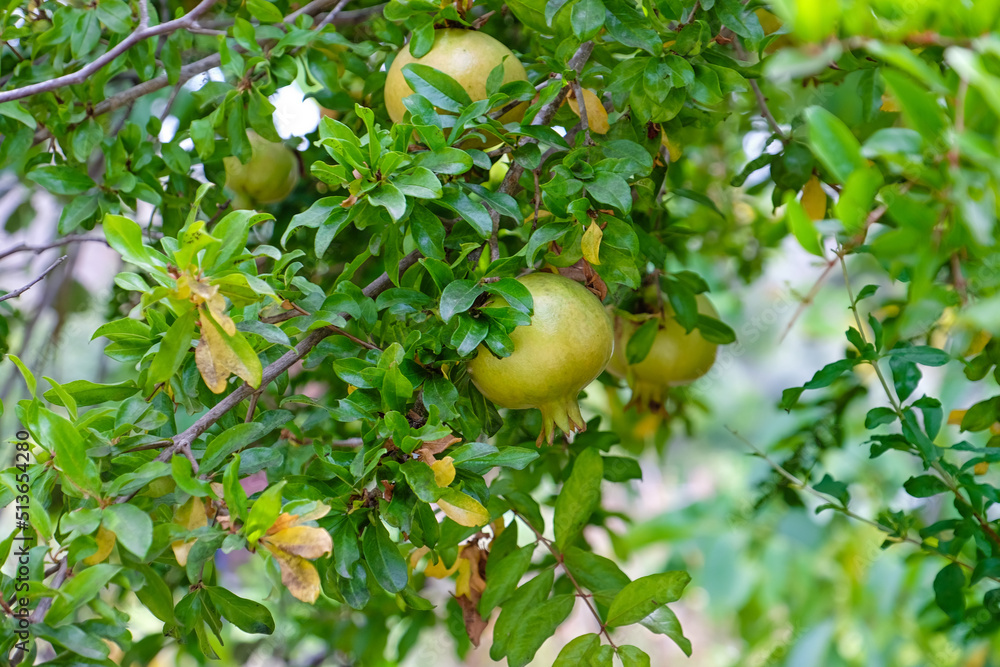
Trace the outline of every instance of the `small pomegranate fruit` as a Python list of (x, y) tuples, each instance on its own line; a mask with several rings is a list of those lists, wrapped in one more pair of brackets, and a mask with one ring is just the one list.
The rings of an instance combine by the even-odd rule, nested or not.
[[(617, 315), (615, 319), (615, 353), (607, 368), (609, 373), (627, 380), (633, 393), (629, 406), (657, 411), (662, 409), (665, 390), (672, 386), (688, 384), (707, 373), (714, 363), (718, 344), (707, 342), (696, 328), (688, 334), (675, 318), (673, 309), (665, 303), (665, 316), (654, 314), (626, 316)], [(627, 343), (637, 328), (646, 321), (653, 318), (661, 319), (660, 329), (647, 356), (637, 364), (629, 365), (626, 356)], [(698, 312), (716, 318), (718, 313), (704, 294), (696, 296)]]
[[(393, 123), (402, 121), (406, 110), (402, 100), (414, 92), (405, 80), (402, 69), (405, 65), (413, 63), (427, 65), (448, 75), (463, 87), (473, 101), (487, 98), (486, 84), (491, 71), (502, 62), (504, 69), (503, 83), (528, 79), (526, 71), (515, 55), (503, 44), (485, 33), (462, 29), (441, 29), (435, 31), (435, 41), (430, 51), (420, 58), (413, 58), (407, 46), (400, 50), (387, 73), (384, 94), (387, 111)], [(504, 124), (522, 119), (528, 105), (522, 102), (499, 118), (500, 122)], [(474, 138), (463, 142), (462, 148), (481, 148), (486, 144)]]
[(269, 141), (249, 130), (247, 134), (252, 148), (252, 156), (246, 164), (242, 164), (236, 156), (225, 157), (224, 162), (226, 174), (226, 185), (235, 195), (233, 202), (234, 208), (241, 209), (252, 208), (256, 205), (277, 203), (285, 199), (294, 189), (298, 182), (300, 175), (299, 162), (294, 152), (283, 144)]
[[(477, 355), (468, 365), (472, 381), (485, 397), (503, 407), (514, 409), (540, 408), (544, 427), (538, 437), (537, 445), (545, 441), (552, 445), (556, 425), (567, 434), (585, 430), (586, 425), (581, 415), (577, 399), (579, 392), (602, 372), (611, 358), (614, 345), (612, 321), (598, 298), (581, 284), (558, 275), (540, 272), (527, 275), (519, 279), (532, 295), (534, 307), (530, 325), (516, 327), (511, 335), (515, 350), (507, 358), (498, 358), (481, 344)], [(494, 297), (490, 305), (507, 305), (501, 297)]]

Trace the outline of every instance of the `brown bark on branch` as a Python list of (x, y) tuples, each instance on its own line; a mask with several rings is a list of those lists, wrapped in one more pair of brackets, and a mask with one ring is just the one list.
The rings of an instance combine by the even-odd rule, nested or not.
[(65, 86), (82, 83), (105, 66), (137, 44), (148, 38), (173, 32), (179, 29), (197, 26), (196, 19), (214, 5), (218, 0), (203, 0), (187, 14), (177, 19), (153, 26), (148, 25), (149, 16), (144, 5), (146, 0), (140, 0), (141, 17), (137, 29), (119, 43), (94, 60), (75, 72), (46, 81), (0, 92), (0, 103), (20, 99), (41, 93), (52, 91)]

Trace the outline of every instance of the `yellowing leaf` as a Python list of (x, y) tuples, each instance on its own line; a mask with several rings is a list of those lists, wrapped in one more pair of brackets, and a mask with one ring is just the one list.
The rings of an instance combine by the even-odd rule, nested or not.
[(825, 218), (827, 205), (827, 196), (818, 178), (814, 174), (803, 187), (802, 192), (801, 203), (805, 211), (812, 220), (820, 220)]
[(947, 423), (951, 425), (960, 425), (964, 417), (968, 410), (952, 410), (949, 414), (948, 418)]
[(322, 528), (306, 526), (291, 526), (275, 533), (266, 535), (261, 542), (286, 552), (309, 559), (319, 558), (323, 555), (332, 553), (333, 544), (330, 534)]
[(443, 560), (438, 560), (433, 563), (429, 563), (425, 569), (425, 575), (433, 578), (442, 579), (446, 578), (458, 571), (463, 562), (468, 567), (468, 561), (464, 561), (460, 558), (457, 558), (451, 567), (445, 567)]
[(881, 98), (882, 102), (880, 109), (881, 111), (892, 112), (899, 112), (900, 108), (898, 102), (892, 97), (884, 93)]
[(584, 259), (592, 265), (600, 265), (599, 254), (600, 247), (603, 236), (603, 230), (595, 221), (591, 221), (590, 225), (584, 233), (581, 240), (582, 252)]
[[(203, 379), (210, 390), (214, 393), (222, 393), (226, 388), (229, 375), (234, 374), (255, 387), (259, 387), (262, 376), (262, 366), (254, 350), (239, 333), (226, 331), (226, 324), (217, 323), (215, 316), (203, 307), (199, 307), (202, 335), (195, 352), (196, 364)], [(230, 318), (225, 317), (229, 324), (233, 324)]]
[(449, 456), (444, 458), (440, 461), (436, 461), (430, 466), (433, 470), (436, 484), (440, 487), (448, 487), (455, 478), (456, 472), (453, 462), (453, 458)]
[[(588, 89), (581, 89), (584, 100), (584, 104), (587, 116), (588, 125), (590, 130), (598, 134), (606, 134), (610, 128), (607, 111), (605, 109), (598, 96), (592, 91)], [(567, 97), (567, 102), (573, 111), (580, 117), (580, 110), (578, 101), (574, 96)]]
[[(539, 219), (552, 216), (551, 212), (543, 210), (539, 210), (538, 215)], [(535, 214), (533, 210), (525, 219), (526, 224), (531, 222), (535, 220)]]
[(95, 538), (99, 549), (93, 554), (82, 561), (87, 565), (95, 565), (104, 561), (113, 549), (117, 539), (115, 533), (107, 529), (103, 525), (99, 527)]
[(438, 505), (447, 516), (460, 525), (468, 527), (477, 527), (484, 526), (490, 519), (489, 512), (475, 499), (461, 492), (455, 491), (446, 494), (447, 500), (443, 497), (437, 501)]
[(470, 561), (460, 556), (456, 561), (458, 573), (456, 580), (456, 586), (455, 595), (471, 597), (471, 578), (472, 574)]
[(681, 146), (671, 140), (665, 131), (661, 136), (661, 145), (667, 149), (671, 163), (675, 162), (682, 156), (683, 152)]
[[(193, 496), (176, 510), (173, 522), (188, 530), (194, 530), (207, 525), (207, 517), (203, 501), (198, 497)], [(188, 555), (196, 540), (186, 541), (178, 540), (170, 544), (177, 561), (181, 567), (186, 565)]]
[(264, 547), (278, 562), (282, 577), (282, 582), (292, 595), (302, 601), (312, 604), (318, 599), (321, 588), (319, 575), (314, 565), (303, 557), (289, 553), (264, 543)]

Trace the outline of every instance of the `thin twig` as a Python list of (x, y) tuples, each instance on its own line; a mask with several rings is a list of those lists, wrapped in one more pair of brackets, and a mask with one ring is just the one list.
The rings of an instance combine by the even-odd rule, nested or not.
[(0, 103), (20, 99), (41, 93), (55, 90), (62, 87), (82, 83), (132, 47), (150, 37), (169, 33), (195, 24), (195, 19), (213, 6), (218, 0), (203, 0), (187, 14), (177, 19), (153, 26), (148, 25), (148, 11), (141, 7), (140, 23), (136, 30), (109, 50), (77, 71), (45, 81), (20, 87), (12, 90), (0, 92)]
[(577, 103), (579, 117), (584, 128), (585, 137), (584, 146), (595, 146), (590, 134), (590, 127), (588, 117), (588, 112), (586, 108), (585, 99), (579, 79), (575, 79), (572, 83), (573, 93)]
[(590, 595), (586, 594), (570, 570), (565, 564), (563, 554), (557, 550), (550, 540), (542, 535), (524, 516), (515, 510), (511, 510), (513, 514), (519, 518), (535, 534), (537, 541), (545, 545), (561, 567), (576, 590), (579, 597), (583, 599), (591, 613), (597, 621), (600, 627), (600, 632), (607, 639), (608, 643), (613, 649), (617, 651), (617, 647), (613, 641), (607, 628), (596, 609), (591, 602)]
[(37, 255), (47, 250), (78, 242), (99, 242), (108, 245), (106, 238), (81, 235), (69, 235), (56, 240), (47, 244), (36, 246), (32, 246), (22, 243), (0, 252), (0, 260), (17, 253), (24, 252), (30, 252)]
[(337, 3), (317, 25), (314, 30), (318, 32), (322, 30), (333, 21), (347, 3), (350, 0), (340, 0)]
[[(858, 514), (843, 506), (838, 499), (818, 491), (780, 465), (738, 432), (727, 426), (727, 430), (754, 453), (758, 457), (762, 459), (770, 465), (772, 469), (791, 483), (793, 487), (812, 495), (826, 504), (830, 505), (845, 516), (875, 528), (882, 532), (887, 534), (887, 540), (899, 543), (904, 542), (915, 545), (928, 552), (944, 558), (969, 570), (974, 570), (973, 566), (949, 554), (941, 552), (930, 547), (924, 542), (907, 534), (899, 535), (894, 529), (881, 523)], [(1000, 582), (999, 578), (987, 577), (995, 581)]]
[(2, 302), (19, 296), (43, 279), (49, 273), (64, 261), (66, 260), (67, 256), (65, 255), (59, 258), (43, 271), (42, 274), (26, 285), (19, 288), (0, 297), (0, 302)]

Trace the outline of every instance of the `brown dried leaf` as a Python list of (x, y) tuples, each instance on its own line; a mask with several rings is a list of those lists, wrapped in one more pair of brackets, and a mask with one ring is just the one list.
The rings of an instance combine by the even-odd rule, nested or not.
[(417, 451), (422, 459), (430, 463), (434, 461), (434, 456), (442, 452), (450, 446), (462, 441), (453, 435), (450, 435), (442, 438), (425, 442)]
[(481, 637), (487, 626), (488, 622), (481, 617), (478, 611), (478, 602), (475, 602), (464, 596), (456, 597), (456, 601), (462, 609), (464, 622), (467, 634), (473, 646), (479, 648)]

